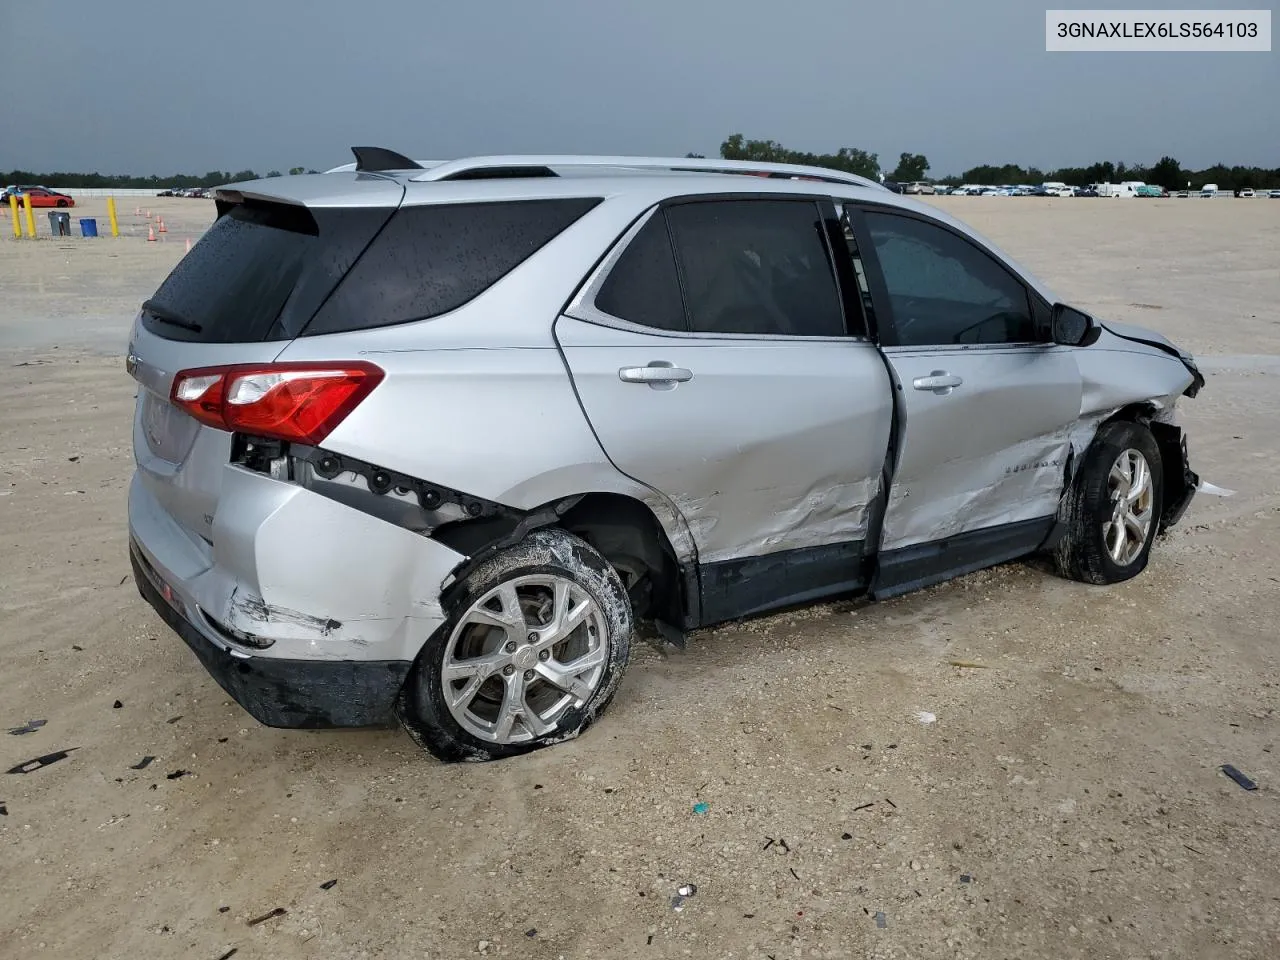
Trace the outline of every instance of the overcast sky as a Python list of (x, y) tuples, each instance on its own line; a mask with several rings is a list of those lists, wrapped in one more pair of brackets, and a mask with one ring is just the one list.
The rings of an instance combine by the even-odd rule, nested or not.
[[(711, 156), (733, 131), (823, 153), (847, 145), (876, 152), (889, 170), (902, 150), (927, 154), (935, 177), (987, 161), (1054, 167), (1106, 159), (1150, 163), (1167, 153), (1194, 169), (1218, 162), (1280, 166), (1280, 53), (1052, 54), (1044, 52), (1045, 6), (1028, 0), (378, 0), (220, 0), (214, 3), (132, 0), (0, 0), (0, 169), (66, 170), (140, 174), (329, 166), (350, 161), (350, 144), (387, 146), (421, 159), (510, 152), (681, 154), (691, 149)], [(1198, 7), (1263, 7), (1265, 3), (1199, 1)]]

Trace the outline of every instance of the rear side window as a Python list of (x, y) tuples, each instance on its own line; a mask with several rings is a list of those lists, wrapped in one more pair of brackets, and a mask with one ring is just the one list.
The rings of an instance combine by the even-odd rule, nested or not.
[(233, 206), (222, 215), (178, 264), (144, 306), (142, 322), (149, 331), (167, 339), (200, 342), (255, 342), (290, 339), (297, 335), (393, 211), (389, 208), (355, 208), (309, 212), (305, 207), (249, 202)]
[(438, 316), (464, 305), (496, 283), (600, 202), (599, 198), (560, 198), (519, 201), (421, 205), (401, 208), (351, 270), (304, 331), (307, 336), (381, 327)]
[(845, 336), (842, 308), (826, 242), (824, 221), (817, 203), (805, 200), (727, 200), (684, 203), (669, 207), (667, 215), (684, 284), (684, 297), (692, 328), (695, 332), (789, 336)]
[(634, 237), (614, 265), (596, 297), (595, 306), (605, 313), (641, 325), (667, 330), (688, 330), (673, 251), (663, 212), (657, 211)]

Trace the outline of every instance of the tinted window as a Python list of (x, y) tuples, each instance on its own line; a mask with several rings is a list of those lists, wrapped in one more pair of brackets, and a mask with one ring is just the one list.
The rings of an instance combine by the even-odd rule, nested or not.
[(144, 308), (143, 321), (148, 330), (164, 338), (206, 342), (255, 342), (293, 338), (391, 214), (390, 208), (322, 210), (313, 214), (304, 208), (280, 204), (246, 203), (228, 207), (168, 276)]
[(673, 251), (664, 217), (660, 211), (653, 215), (635, 236), (614, 265), (596, 297), (595, 304), (598, 309), (619, 318), (647, 326), (670, 330), (686, 330), (687, 326)]
[(814, 202), (786, 200), (747, 200), (686, 203), (668, 207), (667, 214), (682, 274), (685, 303), (693, 330), (700, 332), (817, 336), (841, 336), (845, 331), (838, 293), (824, 238), (824, 225), (818, 206)]
[(929, 345), (1030, 342), (1037, 339), (1026, 289), (1012, 274), (976, 246), (944, 228), (913, 218), (867, 211), (865, 217), (893, 309), (897, 344), (910, 346)]
[(437, 316), (455, 309), (481, 294), (601, 201), (595, 197), (438, 205), (432, 204), (400, 208), (305, 330), (306, 336), (384, 326)]

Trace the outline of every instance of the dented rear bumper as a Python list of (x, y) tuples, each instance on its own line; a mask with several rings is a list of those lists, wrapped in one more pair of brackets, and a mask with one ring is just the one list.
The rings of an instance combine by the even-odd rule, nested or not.
[(270, 727), (311, 728), (386, 726), (394, 724), (394, 704), (412, 663), (405, 661), (353, 661), (299, 660), (241, 655), (214, 642), (186, 617), (185, 608), (142, 558), (135, 542), (131, 544), (131, 563), (140, 594), (184, 641), (223, 690), (260, 723)]
[(296, 486), (228, 464), (212, 526), (212, 544), (198, 540), (178, 524), (136, 475), (129, 494), (130, 551), (140, 592), (195, 653), (221, 686), (255, 718), (269, 726), (308, 727), (381, 725), (391, 721), (392, 704), (422, 645), (444, 621), (439, 594), (464, 556), (441, 544)]

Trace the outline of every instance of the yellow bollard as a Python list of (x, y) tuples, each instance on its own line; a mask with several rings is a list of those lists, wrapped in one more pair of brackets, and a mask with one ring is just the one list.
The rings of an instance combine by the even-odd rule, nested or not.
[(35, 223), (29, 194), (23, 193), (23, 199), (27, 230), (27, 234), (29, 238), (36, 238)]
[(118, 237), (119, 233), (116, 206), (114, 197), (108, 197), (107, 204), (108, 213), (111, 227), (111, 232), (113, 237)]
[(16, 194), (10, 194), (9, 199), (12, 217), (12, 222), (15, 238), (21, 238), (22, 234), (21, 225), (21, 219), (19, 213), (18, 199)]

